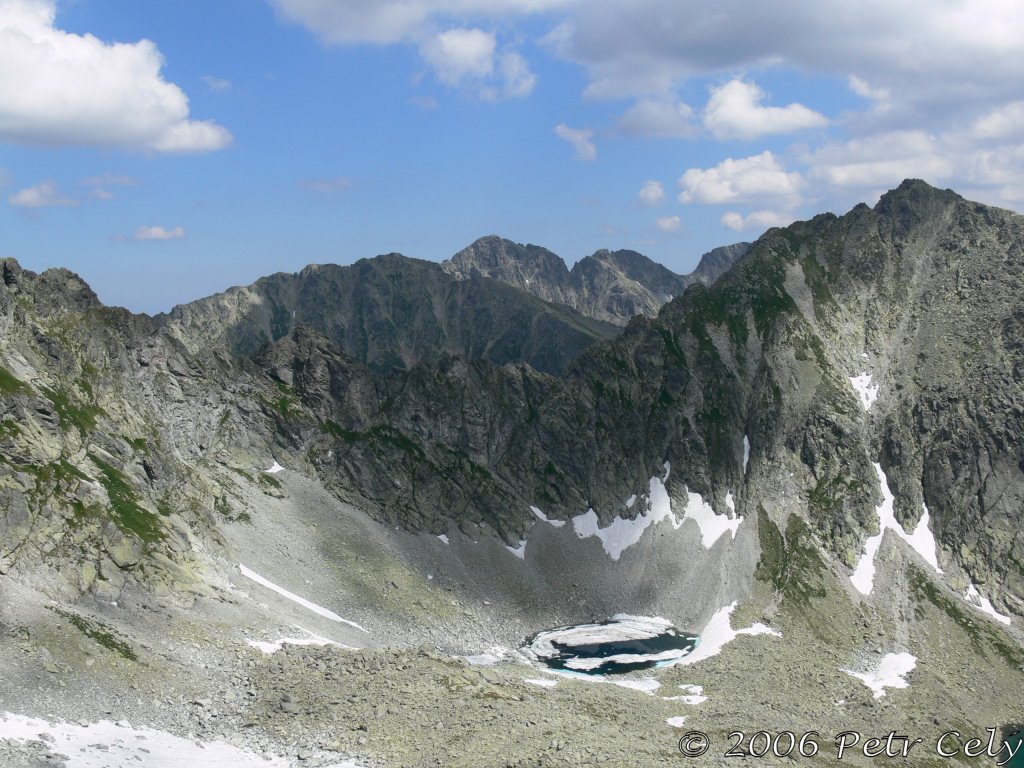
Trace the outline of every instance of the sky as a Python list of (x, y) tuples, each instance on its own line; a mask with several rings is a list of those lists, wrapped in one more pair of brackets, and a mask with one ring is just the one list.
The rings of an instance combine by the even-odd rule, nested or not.
[(842, 213), (913, 177), (1002, 208), (1024, 209), (1024, 5), (1017, 0), (777, 0), (771, 3), (721, 0), (181, 0), (169, 4), (119, 0), (0, 0), (0, 254), (36, 271), (60, 265), (80, 273), (106, 303), (151, 313), (280, 271), (296, 271), (310, 263), (347, 263), (390, 251), (438, 262), (489, 233), (550, 248), (570, 264), (600, 248), (638, 250), (681, 274), (692, 270), (703, 252), (824, 211)]

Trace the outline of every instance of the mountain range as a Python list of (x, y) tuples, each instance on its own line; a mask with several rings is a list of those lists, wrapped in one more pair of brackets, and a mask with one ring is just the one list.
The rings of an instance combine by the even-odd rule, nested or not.
[[(844, 670), (911, 652), (920, 668), (892, 727), (1010, 725), (1024, 680), (1024, 217), (913, 180), (844, 215), (824, 214), (706, 254), (693, 275), (679, 276), (632, 251), (600, 251), (568, 268), (559, 256), (494, 237), (479, 240), (441, 265), (392, 254), (346, 266), (313, 265), (147, 317), (103, 306), (83, 280), (65, 269), (36, 274), (4, 260), (0, 287), (0, 582), (4, 631), (29, 650), (0, 652), (26, 692), (38, 688), (41, 708), (54, 672), (39, 672), (25, 658), (77, 669), (78, 646), (59, 639), (84, 634), (121, 658), (95, 686), (151, 685), (153, 670), (180, 675), (194, 646), (211, 648), (203, 664), (220, 667), (252, 703), (278, 696), (268, 710), (200, 705), (174, 727), (218, 733), (212, 709), (225, 715), (241, 744), (249, 720), (268, 749), (303, 748), (321, 760), (327, 748), (300, 727), (281, 737), (281, 678), (300, 691), (326, 690), (317, 675), (350, 662), (308, 650), (309, 667), (286, 673), (238, 654), (235, 629), (267, 617), (240, 592), (242, 556), (361, 616), (315, 627), (317, 637), (341, 644), (389, 648), (426, 643), (417, 658), (386, 656), (383, 667), (424, 672), (405, 682), (388, 676), (389, 686), (441, 685), (452, 717), (478, 718), (485, 700), (504, 701), (494, 680), (464, 679), (434, 653), (488, 641), (506, 647), (545, 627), (643, 610), (710, 632), (715, 620), (774, 627), (776, 664), (732, 656), (703, 668), (718, 702), (701, 710), (722, 738), (728, 711), (794, 718), (756, 725), (848, 728), (877, 723), (881, 704), (847, 689)], [(384, 721), (431, 744), (422, 761), (390, 735), (343, 738), (344, 752), (382, 765), (461, 764), (433, 724), (385, 703)], [(611, 685), (580, 695), (593, 704), (592, 725), (625, 717)], [(654, 765), (663, 757), (638, 729), (634, 765)], [(549, 704), (553, 723), (580, 716), (566, 697)], [(553, 732), (537, 742), (538, 760), (565, 736)], [(476, 765), (500, 765), (500, 741)], [(350, 675), (374, 673), (369, 656)]]

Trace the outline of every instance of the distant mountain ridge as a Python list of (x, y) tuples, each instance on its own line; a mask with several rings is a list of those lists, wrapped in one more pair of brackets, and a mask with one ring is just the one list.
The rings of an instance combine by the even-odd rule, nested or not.
[(522, 245), (493, 235), (479, 239), (442, 264), (443, 269), (460, 279), (483, 277), (495, 279), (550, 302), (567, 305), (586, 316), (624, 327), (635, 315), (654, 317), (663, 305), (695, 283), (710, 285), (751, 249), (751, 244), (744, 242), (717, 248), (702, 257), (697, 268), (688, 275), (679, 275), (638, 252), (627, 250), (610, 251), (603, 249), (576, 262), (570, 270), (562, 258), (545, 248), (534, 245)]
[(496, 364), (525, 362), (540, 371), (558, 373), (594, 341), (614, 337), (620, 330), (613, 325), (583, 316), (561, 304), (553, 304), (495, 280), (456, 280), (436, 263), (391, 254), (360, 260), (351, 266), (311, 265), (296, 274), (280, 273), (262, 278), (248, 287), (239, 287), (178, 307), (156, 320), (191, 350), (220, 346), (236, 355), (251, 356), (265, 345), (288, 336), (296, 327), (305, 326), (329, 339), (352, 358), (377, 370), (406, 369), (443, 355), (485, 359)]

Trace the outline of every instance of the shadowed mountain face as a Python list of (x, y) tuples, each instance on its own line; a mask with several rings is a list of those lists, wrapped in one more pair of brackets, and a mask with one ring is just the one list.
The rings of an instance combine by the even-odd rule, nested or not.
[(327, 337), (351, 357), (377, 370), (405, 369), (447, 354), (497, 363), (524, 362), (541, 371), (557, 373), (591, 344), (619, 333), (614, 326), (582, 316), (566, 307), (551, 304), (496, 281), (483, 279), (456, 281), (435, 263), (410, 259), (394, 254), (360, 261), (349, 267), (333, 265), (310, 266), (297, 274), (275, 274), (251, 285), (178, 307), (160, 319), (169, 332), (194, 350), (221, 345), (234, 354), (252, 355), (267, 343), (284, 338), (298, 325), (304, 325)]
[[(216, 515), (231, 515), (231, 467), (272, 451), (374, 517), (409, 530), (442, 533), (454, 524), (477, 536), (482, 522), (511, 545), (528, 536), (535, 505), (554, 520), (593, 510), (601, 524), (643, 511), (626, 503), (672, 466), (666, 488), (676, 499), (697, 493), (721, 516), (766, 517), (764, 536), (791, 511), (835, 561), (852, 568), (879, 525), (876, 508), (884, 497), (873, 464), (884, 471), (899, 525), (913, 531), (927, 510), (946, 578), (961, 587), (974, 582), (1002, 612), (1024, 613), (1024, 541), (1019, 535), (1024, 496), (1024, 218), (908, 181), (876, 204), (769, 231), (714, 285), (694, 284), (652, 318), (637, 318), (615, 339), (612, 328), (484, 277), (458, 281), (435, 265), (394, 256), (276, 276), (180, 308), (156, 320), (102, 307), (82, 281), (63, 270), (34, 275), (6, 260), (0, 297), (3, 487), (7, 506), (0, 564), (7, 569), (36, 559), (84, 569), (92, 543), (130, 571), (149, 553), (171, 551), (178, 566), (195, 550), (190, 535), (216, 547)], [(624, 273), (649, 274), (643, 260), (619, 253), (602, 256)], [(533, 277), (552, 261), (536, 248)], [(166, 571), (156, 566), (136, 572), (140, 580)], [(94, 584), (95, 567), (74, 583)]]
[[(895, 516), (907, 531), (915, 530), (927, 507), (944, 569), (997, 592), (1001, 609), (1019, 611), (1024, 594), (1024, 541), (1017, 535), (1024, 506), (1024, 411), (1022, 323), (1019, 296), (1024, 294), (1024, 220), (1018, 215), (972, 203), (919, 182), (907, 182), (871, 208), (861, 205), (842, 218), (830, 214), (769, 232), (714, 286), (694, 285), (652, 319), (635, 319), (619, 339), (592, 346), (556, 380), (523, 366), (499, 369), (480, 361), (450, 360), (418, 366), (396, 375), (369, 379), (311, 334), (294, 335), (269, 350), (264, 364), (288, 380), (312, 411), (306, 430), (329, 419), (339, 427), (315, 443), (319, 472), (337, 492), (402, 524), (437, 529), (444, 518), (491, 524), (510, 543), (527, 533), (531, 504), (562, 518), (593, 508), (603, 522), (635, 514), (623, 504), (669, 461), (674, 492), (698, 492), (720, 514), (729, 515), (728, 494), (749, 514), (776, 506), (780, 497), (800, 499), (812, 530), (827, 549), (852, 569), (878, 524), (876, 510), (883, 493), (872, 464), (880, 463), (895, 499)], [(874, 392), (878, 400), (867, 402), (852, 380)], [(394, 492), (391, 479), (414, 491)], [(749, 444), (751, 468), (745, 467), (745, 441)]]
[(570, 306), (583, 315), (623, 326), (635, 315), (654, 316), (663, 305), (694, 283), (710, 284), (748, 251), (750, 243), (740, 243), (716, 249), (704, 255), (695, 271), (689, 275), (678, 275), (637, 252), (626, 250), (615, 251), (601, 250), (577, 262), (570, 271), (561, 258), (546, 249), (533, 245), (522, 245), (494, 236), (480, 239), (441, 265), (445, 270), (461, 279), (484, 276), (499, 280), (545, 300)]

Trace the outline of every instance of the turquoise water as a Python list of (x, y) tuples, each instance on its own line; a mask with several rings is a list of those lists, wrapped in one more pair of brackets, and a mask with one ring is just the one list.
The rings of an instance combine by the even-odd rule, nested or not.
[(1014, 758), (1009, 762), (1005, 764), (1004, 768), (1024, 768), (1024, 725), (1004, 726), (1001, 730), (1002, 739), (1011, 744), (1020, 744), (1022, 745)]

